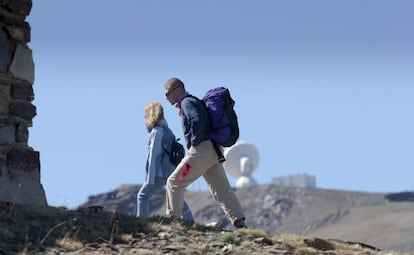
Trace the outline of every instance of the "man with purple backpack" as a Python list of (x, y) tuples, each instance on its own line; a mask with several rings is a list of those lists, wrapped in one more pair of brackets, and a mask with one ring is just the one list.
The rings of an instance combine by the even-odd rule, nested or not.
[(226, 216), (235, 228), (246, 228), (245, 217), (239, 201), (231, 187), (222, 164), (219, 160), (218, 155), (222, 153), (222, 147), (212, 140), (212, 135), (213, 131), (210, 122), (210, 117), (206, 107), (203, 101), (188, 93), (185, 89), (183, 82), (177, 78), (171, 78), (164, 84), (165, 94), (168, 101), (179, 109), (179, 114), (182, 118), (183, 127), (186, 144), (188, 150), (186, 155), (167, 179), (166, 188), (166, 212), (169, 216), (180, 218), (183, 205), (185, 188), (201, 176), (204, 178), (213, 197), (219, 204)]

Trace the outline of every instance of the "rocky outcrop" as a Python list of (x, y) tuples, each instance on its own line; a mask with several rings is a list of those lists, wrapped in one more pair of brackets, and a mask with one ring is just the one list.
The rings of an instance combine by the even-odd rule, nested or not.
[(31, 50), (27, 44), (30, 40), (30, 26), (25, 20), (29, 14), (32, 6), (32, 0), (11, 0), (7, 1), (0, 1), (0, 118), (0, 201), (8, 201), (20, 204), (47, 205), (46, 196), (40, 181), (40, 165), (39, 152), (32, 149), (28, 144), (29, 133), (28, 129), (32, 124), (32, 120), (36, 115), (36, 108), (32, 103), (34, 96), (33, 88), (34, 78), (34, 64)]
[[(413, 203), (389, 203), (382, 193), (355, 192), (349, 191), (299, 188), (270, 185), (261, 185), (254, 187), (236, 189), (235, 192), (241, 203), (247, 218), (246, 222), (249, 228), (260, 229), (271, 235), (298, 234), (314, 238), (335, 239), (344, 240), (348, 242), (362, 242), (383, 249), (401, 250), (406, 251), (414, 250), (414, 245), (411, 238), (414, 225), (412, 219)], [(104, 210), (121, 212), (131, 215), (135, 215), (136, 197), (140, 185), (123, 185), (118, 189), (102, 194), (91, 196), (87, 202), (80, 206), (102, 206)], [(201, 224), (218, 225), (226, 229), (232, 228), (219, 207), (208, 192), (187, 191), (185, 198), (191, 209), (196, 222)], [(151, 202), (153, 210), (152, 215), (165, 215), (164, 195), (161, 191)]]
[(142, 219), (115, 212), (110, 212), (103, 210), (96, 206), (79, 208), (75, 210), (68, 210), (64, 208), (42, 207), (15, 205), (11, 203), (0, 203), (0, 254), (128, 254), (201, 254), (247, 254), (251, 255), (262, 254), (319, 254), (323, 255), (338, 254), (392, 254), (379, 251), (377, 248), (359, 243), (350, 243), (339, 240), (328, 240), (317, 238), (310, 239), (291, 235), (270, 236), (259, 229), (224, 230), (220, 228), (201, 225), (191, 221), (175, 220), (159, 216), (146, 219)]

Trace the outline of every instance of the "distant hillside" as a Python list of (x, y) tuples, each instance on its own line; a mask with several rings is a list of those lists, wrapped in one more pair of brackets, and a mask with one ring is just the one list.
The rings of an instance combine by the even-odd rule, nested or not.
[[(384, 193), (374, 193), (319, 189), (309, 189), (289, 187), (284, 187), (273, 185), (261, 185), (256, 187), (242, 188), (235, 191), (245, 211), (248, 226), (266, 231), (269, 235), (292, 234), (304, 235), (310, 237), (330, 238), (351, 241), (362, 242), (384, 250), (409, 251), (414, 251), (414, 219), (413, 215), (414, 203), (410, 202), (389, 202)], [(119, 188), (110, 192), (89, 197), (88, 201), (80, 206), (101, 205), (105, 210), (122, 212), (134, 215), (136, 208), (136, 194), (140, 185), (124, 185)], [(185, 198), (192, 210), (196, 222), (203, 224), (217, 221), (222, 227), (227, 227), (228, 223), (218, 205), (212, 198), (208, 192), (199, 192), (187, 191)], [(152, 213), (156, 215), (165, 215), (164, 200), (164, 194), (161, 192), (156, 195), (151, 203), (155, 209)]]

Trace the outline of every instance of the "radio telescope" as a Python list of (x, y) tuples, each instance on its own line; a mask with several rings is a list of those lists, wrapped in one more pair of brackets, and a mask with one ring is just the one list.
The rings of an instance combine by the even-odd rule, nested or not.
[(258, 165), (260, 158), (259, 153), (255, 146), (249, 142), (243, 141), (239, 141), (229, 148), (224, 151), (224, 156), (226, 160), (224, 162), (224, 167), (227, 172), (231, 175), (237, 178), (236, 185), (237, 188), (252, 186), (256, 186), (258, 184), (255, 180), (251, 175), (256, 169)]

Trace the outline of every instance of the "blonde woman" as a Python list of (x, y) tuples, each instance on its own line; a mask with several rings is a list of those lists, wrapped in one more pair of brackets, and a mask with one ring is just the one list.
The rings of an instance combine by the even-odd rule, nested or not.
[[(164, 113), (162, 105), (156, 101), (152, 101), (144, 107), (145, 122), (148, 132), (148, 155), (146, 163), (146, 178), (144, 183), (138, 192), (137, 199), (137, 217), (148, 217), (151, 210), (149, 200), (159, 189), (163, 189), (169, 176), (175, 168), (176, 166), (172, 164), (166, 151), (172, 144), (173, 139), (175, 138), (172, 132), (169, 128), (167, 122), (164, 117)], [(193, 220), (192, 214), (187, 204), (184, 202), (182, 217), (187, 220)]]

